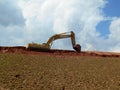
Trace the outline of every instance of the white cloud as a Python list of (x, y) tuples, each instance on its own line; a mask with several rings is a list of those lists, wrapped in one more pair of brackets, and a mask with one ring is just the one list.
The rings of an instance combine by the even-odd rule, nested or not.
[[(120, 39), (119, 34), (120, 22), (119, 18), (114, 19), (112, 20), (113, 17), (109, 17), (109, 20), (111, 20), (110, 30), (110, 34), (109, 34), (107, 39), (104, 39), (104, 37), (99, 37), (100, 33), (96, 31), (96, 27), (100, 22), (104, 20), (108, 20), (108, 17), (105, 17), (104, 14), (103, 9), (106, 4), (106, 0), (19, 0), (17, 1), (15, 0), (17, 4), (14, 5), (12, 2), (10, 6), (12, 8), (9, 10), (9, 6), (5, 9), (10, 11), (12, 13), (17, 10), (18, 10), (19, 15), (15, 13), (15, 18), (22, 23), (25, 23), (21, 26), (16, 23), (16, 20), (12, 25), (8, 25), (5, 27), (1, 24), (0, 27), (4, 29), (2, 30), (6, 30), (6, 36), (8, 35), (13, 41), (14, 37), (15, 39), (14, 43), (11, 43), (11, 45), (16, 43), (16, 45), (18, 45), (20, 41), (21, 45), (23, 43), (34, 42), (41, 43), (46, 42), (49, 37), (56, 33), (59, 33), (69, 31), (74, 31), (76, 35), (76, 41), (81, 44), (82, 48), (82, 50), (95, 50), (108, 51), (112, 51), (117, 50), (115, 51), (120, 51), (119, 44)], [(57, 40), (53, 43), (53, 47), (59, 48), (72, 49), (71, 47), (71, 43), (70, 39), (65, 39), (67, 40)], [(1, 23), (3, 23), (5, 21), (4, 19)], [(11, 30), (8, 30), (8, 26), (9, 28)], [(17, 29), (18, 31), (14, 30)], [(5, 33), (4, 31), (1, 32)], [(1, 37), (5, 38), (4, 36)], [(22, 20), (26, 19), (25, 20), (25, 21)], [(8, 22), (11, 23), (11, 22), (12, 21)]]
[(1, 25), (0, 26), (0, 43), (1, 41), (0, 45), (6, 45), (4, 46), (8, 45), (12, 46), (13, 45), (25, 45), (24, 32), (24, 31), (23, 27), (18, 26), (14, 25), (6, 26), (5, 27)]
[[(91, 44), (91, 40), (93, 41), (98, 35), (100, 33), (96, 32), (96, 30), (95, 28), (98, 22), (100, 22), (103, 18), (101, 10), (104, 6), (106, 2), (103, 1), (105, 0), (91, 0), (93, 1), (85, 0), (46, 0), (31, 0), (27, 1), (24, 0), (20, 1), (20, 6), (22, 9), (24, 17), (26, 20), (26, 27), (28, 34), (30, 41), (31, 39), (30, 37), (34, 36), (34, 39), (32, 39), (40, 42), (40, 43), (46, 41), (52, 34), (64, 32), (73, 30), (76, 34), (76, 38), (79, 43), (83, 45), (83, 49), (87, 48), (88, 44), (86, 43)], [(63, 42), (63, 44), (59, 44), (58, 47), (63, 47), (65, 48), (69, 46), (67, 46), (65, 47)], [(56, 41), (58, 44), (59, 40), (58, 39), (58, 42)], [(70, 44), (70, 41), (69, 42)]]
[(112, 47), (109, 47), (111, 52), (112, 51), (120, 51), (120, 35), (119, 37), (120, 33), (120, 18), (117, 18), (113, 20), (112, 21), (110, 25), (110, 33), (109, 37), (110, 45), (108, 45)]
[(109, 34), (110, 39), (113, 39), (117, 41), (120, 41), (120, 36), (119, 38), (120, 32), (120, 18), (116, 18), (114, 21), (113, 19), (110, 25), (110, 36)]
[(24, 17), (23, 19), (22, 14), (20, 9), (17, 5), (17, 2), (14, 0), (13, 2), (15, 3), (11, 3), (11, 1), (7, 0), (3, 0), (5, 1), (0, 2), (0, 24), (4, 26), (12, 25), (16, 24), (14, 25), (19, 25), (20, 26), (24, 25)]
[(119, 43), (115, 45), (109, 49), (109, 51), (114, 52), (120, 52), (120, 43)]
[[(25, 19), (23, 18), (21, 10), (18, 6), (18, 2), (16, 0), (12, 0), (14, 1), (12, 2), (8, 0), (3, 0), (1, 1), (0, 2), (0, 45), (19, 45), (17, 44), (21, 45), (25, 44), (24, 37), (24, 31)], [(22, 41), (21, 43), (19, 42)]]

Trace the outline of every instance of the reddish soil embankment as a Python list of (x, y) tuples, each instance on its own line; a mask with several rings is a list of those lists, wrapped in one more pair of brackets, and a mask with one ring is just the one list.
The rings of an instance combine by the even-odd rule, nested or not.
[(93, 51), (83, 51), (79, 52), (79, 53), (72, 50), (65, 50), (53, 49), (47, 52), (38, 51), (34, 51), (26, 50), (27, 49), (23, 46), (19, 46), (7, 47), (0, 46), (0, 53), (10, 53), (8, 52), (12, 53), (16, 53), (31, 54), (35, 54), (50, 55), (60, 55), (75, 56), (90, 56), (97, 57), (95, 56), (104, 57), (120, 57), (120, 53), (114, 52), (107, 52)]

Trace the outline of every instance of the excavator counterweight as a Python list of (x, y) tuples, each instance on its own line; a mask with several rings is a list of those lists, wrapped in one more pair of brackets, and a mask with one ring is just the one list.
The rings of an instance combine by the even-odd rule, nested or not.
[(32, 43), (28, 43), (26, 49), (30, 50), (43, 51), (50, 51), (51, 50), (51, 46), (53, 41), (59, 39), (67, 38), (71, 38), (71, 40), (73, 48), (76, 52), (80, 52), (81, 50), (81, 46), (78, 44), (76, 44), (75, 37), (75, 35), (73, 31), (69, 32), (67, 32), (59, 34), (56, 34), (49, 38), (47, 42), (42, 44)]

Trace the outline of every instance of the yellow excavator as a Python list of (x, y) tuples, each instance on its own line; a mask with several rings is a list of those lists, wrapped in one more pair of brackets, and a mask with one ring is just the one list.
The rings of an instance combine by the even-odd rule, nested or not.
[(42, 44), (32, 43), (28, 43), (26, 49), (31, 50), (43, 51), (47, 51), (51, 50), (51, 46), (54, 40), (66, 38), (71, 38), (72, 46), (75, 51), (80, 52), (81, 50), (81, 46), (78, 44), (76, 44), (75, 37), (75, 35), (73, 31), (69, 32), (67, 32), (59, 34), (56, 34), (49, 38), (47, 42)]

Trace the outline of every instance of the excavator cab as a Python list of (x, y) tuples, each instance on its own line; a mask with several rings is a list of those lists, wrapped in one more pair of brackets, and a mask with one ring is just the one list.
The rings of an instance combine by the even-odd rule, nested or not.
[(49, 38), (47, 42), (42, 44), (32, 43), (28, 43), (27, 47), (26, 48), (30, 50), (43, 51), (49, 51), (51, 48), (52, 43), (54, 40), (66, 38), (71, 38), (71, 40), (73, 48), (76, 52), (80, 52), (81, 50), (81, 46), (78, 44), (76, 44), (75, 37), (75, 35), (73, 31), (69, 32), (67, 32), (59, 34), (56, 34)]

